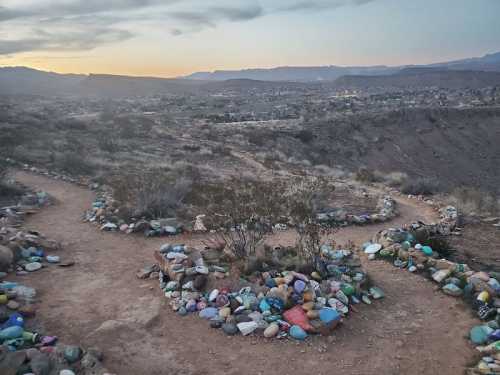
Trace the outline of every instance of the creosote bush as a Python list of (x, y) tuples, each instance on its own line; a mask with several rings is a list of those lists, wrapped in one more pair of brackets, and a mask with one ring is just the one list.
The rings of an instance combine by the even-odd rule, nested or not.
[(186, 196), (191, 192), (194, 176), (196, 173), (188, 168), (183, 170), (164, 168), (154, 168), (141, 171), (133, 171), (122, 174), (116, 174), (110, 178), (110, 184), (113, 189), (113, 195), (120, 207), (120, 216), (127, 218), (136, 217), (134, 218), (145, 217), (150, 219), (157, 218), (176, 217), (176, 211), (180, 209), (184, 203)]
[(439, 192), (441, 188), (439, 184), (436, 180), (429, 178), (409, 178), (401, 185), (401, 190), (404, 194), (421, 195), (432, 195)]
[(315, 177), (310, 177), (286, 179), (275, 179), (271, 181), (246, 177), (234, 177), (222, 183), (206, 185), (200, 192), (204, 197), (207, 209), (207, 217), (211, 218), (210, 227), (217, 230), (217, 234), (226, 245), (237, 261), (244, 263), (250, 258), (257, 256), (258, 249), (262, 247), (266, 235), (272, 232), (274, 225), (279, 223), (292, 225), (296, 229), (298, 234), (297, 249), (298, 257), (307, 262), (312, 262), (315, 256), (319, 255), (320, 247), (321, 227), (315, 222), (316, 212), (335, 188), (326, 179)]

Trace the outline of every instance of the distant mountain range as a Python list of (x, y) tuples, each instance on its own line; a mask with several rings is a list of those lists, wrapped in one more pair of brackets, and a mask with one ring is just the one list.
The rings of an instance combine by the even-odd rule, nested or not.
[(95, 74), (86, 75), (76, 74), (61, 74), (41, 71), (24, 67), (10, 67), (0, 68), (0, 95), (86, 96), (117, 97), (126, 97), (168, 93), (175, 94), (217, 91), (225, 89), (233, 91), (255, 89), (286, 89), (320, 85), (335, 88), (388, 87), (403, 88), (436, 86), (446, 88), (475, 88), (500, 85), (500, 52), (482, 57), (422, 66), (400, 67), (386, 67), (382, 66), (368, 67), (285, 67), (270, 69), (255, 69), (236, 71), (219, 71), (211, 73), (195, 73), (185, 78), (173, 78), (137, 77)]
[(199, 72), (189, 75), (183, 78), (194, 80), (219, 81), (231, 79), (247, 79), (271, 81), (295, 81), (301, 82), (332, 81), (342, 76), (351, 75), (365, 75), (373, 76), (394, 74), (403, 69), (411, 67), (420, 67), (443, 68), (454, 70), (470, 70), (493, 71), (500, 72), (500, 52), (480, 57), (427, 65), (415, 66), (416, 65), (395, 67), (381, 66), (357, 67), (325, 66), (321, 67), (281, 67), (266, 69), (222, 70), (211, 72)]

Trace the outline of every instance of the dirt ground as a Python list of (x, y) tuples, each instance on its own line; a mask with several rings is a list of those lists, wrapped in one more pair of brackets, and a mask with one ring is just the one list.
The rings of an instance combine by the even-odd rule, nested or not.
[[(227, 337), (222, 331), (211, 329), (208, 324), (195, 316), (181, 317), (171, 311), (155, 280), (137, 280), (135, 270), (153, 262), (152, 252), (166, 241), (196, 245), (203, 239), (198, 236), (153, 239), (100, 232), (97, 228), (81, 221), (83, 211), (89, 207), (93, 197), (93, 192), (63, 182), (25, 173), (17, 173), (17, 179), (28, 186), (45, 190), (58, 200), (56, 204), (29, 218), (26, 225), (64, 243), (62, 258), (76, 260), (74, 267), (43, 269), (18, 280), (39, 290), (39, 318), (43, 321), (47, 333), (57, 335), (66, 343), (80, 343), (84, 346), (97, 346), (105, 352), (105, 366), (119, 375), (212, 374), (385, 374), (429, 374), (452, 375), (463, 373), (465, 366), (472, 363), (475, 355), (473, 348), (464, 336), (477, 321), (463, 302), (436, 291), (435, 286), (420, 276), (399, 270), (384, 262), (366, 262), (365, 266), (375, 283), (385, 291), (386, 298), (369, 306), (363, 305), (330, 337), (313, 337), (304, 343), (266, 339), (258, 337)], [(415, 220), (434, 221), (436, 214), (428, 207), (398, 197), (401, 215), (390, 224), (394, 225)], [(335, 236), (340, 244), (350, 239), (359, 244), (369, 239), (376, 231), (391, 225), (386, 224), (344, 228)], [(273, 241), (287, 241), (285, 233)]]
[(451, 241), (451, 245), (453, 250), (453, 258), (460, 262), (466, 263), (476, 270), (487, 270), (500, 272), (500, 229), (490, 224), (482, 223), (476, 223), (474, 224), (468, 224), (464, 226), (461, 236), (454, 236)]

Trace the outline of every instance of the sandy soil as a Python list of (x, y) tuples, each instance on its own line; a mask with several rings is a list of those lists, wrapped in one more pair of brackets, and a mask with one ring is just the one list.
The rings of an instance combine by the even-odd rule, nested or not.
[[(26, 173), (17, 173), (17, 179), (28, 186), (45, 190), (59, 201), (28, 219), (26, 225), (64, 243), (63, 259), (75, 259), (76, 265), (71, 268), (49, 268), (18, 279), (24, 283), (37, 288), (40, 296), (39, 315), (48, 333), (58, 335), (64, 342), (99, 346), (105, 353), (105, 366), (120, 375), (159, 374), (366, 374), (428, 374), (453, 375), (462, 373), (466, 365), (473, 363), (474, 351), (464, 336), (476, 321), (463, 302), (436, 291), (434, 285), (420, 276), (399, 270), (384, 262), (367, 262), (368, 271), (375, 283), (385, 291), (386, 298), (369, 306), (363, 305), (330, 337), (313, 337), (305, 343), (264, 339), (256, 337), (226, 337), (222, 331), (209, 328), (208, 324), (194, 316), (182, 318), (171, 311), (155, 280), (140, 281), (134, 276), (137, 269), (153, 262), (152, 252), (168, 239), (153, 239), (100, 232), (97, 228), (81, 221), (82, 212), (88, 208), (93, 198), (92, 192), (69, 184)], [(432, 221), (436, 218), (429, 207), (399, 197), (400, 216), (392, 224), (420, 220)], [(387, 224), (345, 228), (336, 235), (340, 244), (350, 239), (357, 243), (365, 242), (378, 230), (386, 228)], [(184, 237), (174, 239), (179, 243), (198, 245), (203, 237)], [(284, 242), (287, 234), (282, 234)]]

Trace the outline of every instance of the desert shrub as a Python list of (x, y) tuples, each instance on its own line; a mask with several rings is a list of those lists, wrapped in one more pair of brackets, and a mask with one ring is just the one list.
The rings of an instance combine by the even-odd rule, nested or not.
[(23, 192), (21, 188), (17, 186), (13, 183), (8, 180), (8, 165), (2, 160), (0, 160), (0, 197), (4, 198), (4, 196), (8, 198), (21, 195)]
[(117, 174), (111, 177), (110, 184), (113, 189), (113, 195), (120, 207), (121, 216), (128, 218), (133, 217), (163, 218), (175, 216), (177, 210), (183, 205), (185, 197), (187, 196), (191, 189), (193, 181), (182, 171), (177, 171), (166, 168), (154, 168), (141, 171), (136, 171)]
[(314, 177), (286, 179), (277, 179), (270, 181), (240, 176), (221, 183), (207, 185), (200, 189), (200, 195), (204, 198), (211, 227), (219, 230), (217, 234), (233, 254), (235, 258), (244, 262), (255, 255), (258, 248), (263, 245), (264, 236), (272, 231), (274, 223), (289, 223), (297, 229), (298, 236), (297, 249), (298, 256), (305, 262), (312, 262), (314, 256), (319, 254), (320, 227), (315, 222), (315, 214), (334, 188), (327, 180)]
[(257, 132), (253, 132), (248, 134), (248, 142), (257, 146), (261, 147), (265, 146), (266, 142), (266, 139), (264, 134)]
[(365, 183), (370, 183), (379, 182), (383, 180), (383, 175), (378, 171), (374, 170), (364, 167), (360, 167), (356, 172), (354, 177), (357, 181)]
[(401, 190), (404, 194), (421, 195), (431, 195), (440, 192), (441, 188), (438, 182), (433, 179), (429, 178), (408, 178), (401, 186)]
[(464, 187), (460, 188), (457, 188), (452, 191), (448, 198), (448, 203), (458, 208), (459, 212), (462, 212), (466, 214), (472, 214), (497, 215), (500, 211), (500, 201), (498, 196), (475, 188)]
[(392, 187), (400, 187), (408, 179), (408, 175), (406, 173), (402, 172), (391, 172), (384, 176), (384, 180), (387, 184), (388, 185)]
[(96, 171), (96, 165), (90, 162), (84, 155), (80, 154), (67, 152), (67, 153), (62, 154), (55, 157), (55, 164), (56, 168), (62, 171), (71, 175), (82, 176), (88, 176), (93, 175)]
[(117, 142), (113, 139), (106, 136), (103, 136), (98, 138), (98, 146), (101, 150), (109, 153), (113, 153), (118, 151), (119, 150), (119, 146)]
[(231, 148), (219, 144), (212, 148), (212, 153), (223, 157), (230, 156), (231, 156)]

